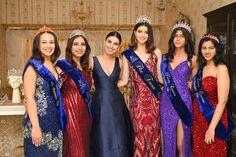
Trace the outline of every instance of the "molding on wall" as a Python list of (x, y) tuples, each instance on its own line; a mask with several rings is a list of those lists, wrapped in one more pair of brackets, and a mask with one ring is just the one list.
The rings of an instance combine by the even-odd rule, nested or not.
[[(47, 26), (55, 30), (71, 30), (75, 29), (90, 30), (132, 30), (134, 27), (134, 25), (111, 25), (99, 24), (87, 25), (69, 24), (47, 24)], [(43, 26), (43, 24), (3, 24), (3, 27), (7, 30), (36, 30)], [(157, 25), (152, 25), (153, 29), (159, 28), (161, 26)]]

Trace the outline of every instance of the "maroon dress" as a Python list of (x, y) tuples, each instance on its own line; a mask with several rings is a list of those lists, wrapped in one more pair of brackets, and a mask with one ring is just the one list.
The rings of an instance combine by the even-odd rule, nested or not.
[[(63, 84), (61, 90), (64, 105), (66, 114), (68, 121), (64, 134), (63, 145), (63, 157), (89, 157), (89, 139), (91, 127), (91, 119), (85, 103), (83, 98), (78, 90), (76, 85), (73, 80), (64, 73), (61, 75), (63, 79)], [(89, 84), (91, 87), (91, 79), (89, 76), (89, 74), (83, 71), (84, 72), (81, 72), (82, 75)]]
[[(129, 63), (129, 67), (131, 75), (131, 84), (130, 107), (130, 111), (132, 123), (133, 123), (135, 139), (134, 140), (134, 157), (157, 157), (161, 155), (160, 146), (160, 120), (159, 101), (152, 93), (146, 85), (142, 80), (133, 67)], [(155, 78), (157, 78), (157, 69), (156, 69), (158, 58), (154, 53), (151, 53), (149, 57), (145, 63), (147, 67)]]
[[(207, 130), (209, 125), (202, 114), (198, 106), (196, 99), (195, 98), (193, 105), (194, 120), (193, 125), (193, 156), (196, 157), (226, 157), (227, 148), (226, 147), (226, 142), (221, 140), (215, 136), (215, 142), (212, 144), (206, 144), (204, 140), (205, 138), (205, 134)], [(210, 76), (206, 76), (208, 77), (203, 78), (202, 83), (203, 90), (205, 91), (211, 102), (214, 107), (218, 104), (217, 93), (217, 81), (216, 77)], [(225, 109), (221, 118), (221, 120), (226, 128), (227, 126), (227, 110)]]

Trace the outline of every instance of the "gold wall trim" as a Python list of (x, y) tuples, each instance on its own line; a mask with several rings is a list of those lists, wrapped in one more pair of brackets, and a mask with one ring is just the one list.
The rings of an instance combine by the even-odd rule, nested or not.
[[(55, 30), (70, 30), (74, 29), (91, 30), (132, 30), (134, 27), (134, 25), (100, 25), (102, 24), (96, 25), (87, 25), (63, 24), (65, 25), (57, 24), (48, 24), (47, 26)], [(36, 30), (43, 26), (43, 24), (3, 24), (3, 27), (7, 30)], [(160, 26), (158, 25), (152, 25), (153, 29), (156, 28), (160, 28)]]

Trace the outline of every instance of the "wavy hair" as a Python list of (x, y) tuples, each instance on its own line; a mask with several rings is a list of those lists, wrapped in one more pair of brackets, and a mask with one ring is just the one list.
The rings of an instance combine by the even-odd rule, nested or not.
[(216, 66), (219, 64), (223, 64), (221, 63), (225, 64), (224, 57), (224, 48), (222, 44), (217, 42), (217, 41), (213, 39), (208, 37), (205, 37), (201, 39), (198, 46), (198, 61), (199, 65), (204, 66), (206, 63), (206, 61), (202, 54), (202, 46), (205, 42), (210, 41), (212, 42), (216, 50), (216, 53), (214, 57), (213, 58), (214, 62)]
[(68, 39), (66, 49), (66, 59), (71, 65), (76, 67), (77, 65), (77, 64), (73, 59), (73, 55), (71, 50), (75, 39), (78, 37), (82, 37), (84, 39), (86, 47), (85, 54), (81, 57), (80, 62), (82, 69), (86, 71), (89, 71), (89, 56), (91, 52), (91, 49), (89, 44), (86, 38), (82, 35), (75, 35), (77, 36), (73, 36), (73, 37)]
[(186, 29), (181, 27), (177, 27), (179, 28), (174, 29), (171, 34), (168, 44), (169, 45), (168, 52), (168, 58), (171, 63), (172, 61), (173, 60), (175, 51), (174, 40), (176, 34), (178, 30), (182, 31), (183, 34), (185, 39), (185, 50), (187, 54), (187, 59), (191, 64), (191, 60), (194, 54), (194, 44), (191, 33)]
[(39, 49), (41, 35), (45, 33), (48, 33), (53, 35), (55, 42), (55, 49), (51, 57), (51, 61), (54, 63), (59, 57), (61, 53), (61, 52), (58, 42), (56, 35), (52, 32), (40, 32), (40, 33), (36, 35), (33, 42), (32, 55), (30, 58), (31, 59), (36, 59), (41, 62), (44, 63), (44, 58), (41, 53), (40, 48)]
[(138, 45), (137, 42), (135, 35), (135, 31), (137, 31), (137, 29), (141, 26), (146, 26), (148, 30), (148, 39), (146, 43), (146, 48), (148, 53), (154, 52), (153, 51), (157, 48), (154, 45), (153, 29), (152, 29), (151, 25), (145, 22), (139, 22), (141, 23), (137, 23), (134, 28), (131, 36), (131, 42), (129, 46), (129, 48), (132, 48), (130, 49), (136, 50)]

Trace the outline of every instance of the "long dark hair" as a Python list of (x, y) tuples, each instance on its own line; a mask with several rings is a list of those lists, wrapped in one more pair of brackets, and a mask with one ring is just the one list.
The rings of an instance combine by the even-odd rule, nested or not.
[(66, 59), (71, 65), (76, 67), (77, 65), (75, 61), (73, 59), (73, 55), (71, 50), (73, 45), (74, 40), (78, 37), (82, 37), (84, 39), (86, 47), (85, 54), (81, 57), (80, 62), (82, 69), (86, 71), (89, 71), (89, 57), (91, 50), (90, 46), (86, 38), (82, 35), (75, 35), (77, 36), (73, 36), (73, 37), (68, 39), (66, 49)]
[(191, 61), (191, 60), (194, 54), (194, 44), (191, 34), (187, 29), (181, 27), (177, 27), (179, 28), (175, 28), (172, 32), (168, 43), (169, 46), (168, 51), (168, 58), (170, 62), (173, 60), (175, 51), (174, 40), (176, 34), (178, 30), (182, 31), (183, 34), (185, 39), (185, 50), (187, 54), (187, 59), (190, 63)]
[(53, 35), (55, 42), (55, 49), (51, 57), (51, 61), (54, 63), (58, 58), (60, 56), (61, 52), (58, 42), (56, 35), (52, 32), (48, 31), (50, 32), (41, 32), (36, 35), (33, 42), (32, 55), (30, 58), (31, 59), (36, 59), (41, 62), (44, 63), (44, 58), (41, 53), (40, 48), (39, 49), (41, 35), (45, 33), (48, 33)]
[(137, 23), (134, 28), (131, 36), (131, 42), (129, 46), (129, 48), (134, 49), (132, 50), (136, 50), (138, 45), (137, 46), (137, 41), (135, 35), (135, 31), (137, 31), (137, 29), (141, 26), (146, 26), (148, 29), (148, 39), (146, 43), (146, 48), (148, 53), (154, 52), (153, 51), (157, 48), (154, 45), (153, 29), (152, 29), (151, 25), (146, 22), (139, 22), (141, 23)]
[(105, 39), (109, 38), (110, 36), (114, 36), (118, 38), (119, 42), (119, 46), (121, 44), (122, 40), (122, 38), (119, 32), (115, 31), (111, 31), (113, 32), (109, 32), (106, 37)]
[(213, 44), (216, 50), (216, 53), (213, 59), (216, 66), (219, 64), (223, 64), (221, 63), (225, 64), (224, 57), (224, 48), (222, 44), (213, 39), (208, 37), (205, 37), (201, 39), (199, 43), (198, 50), (198, 61), (199, 65), (204, 66), (206, 63), (206, 61), (202, 54), (202, 46), (204, 42), (211, 41)]

